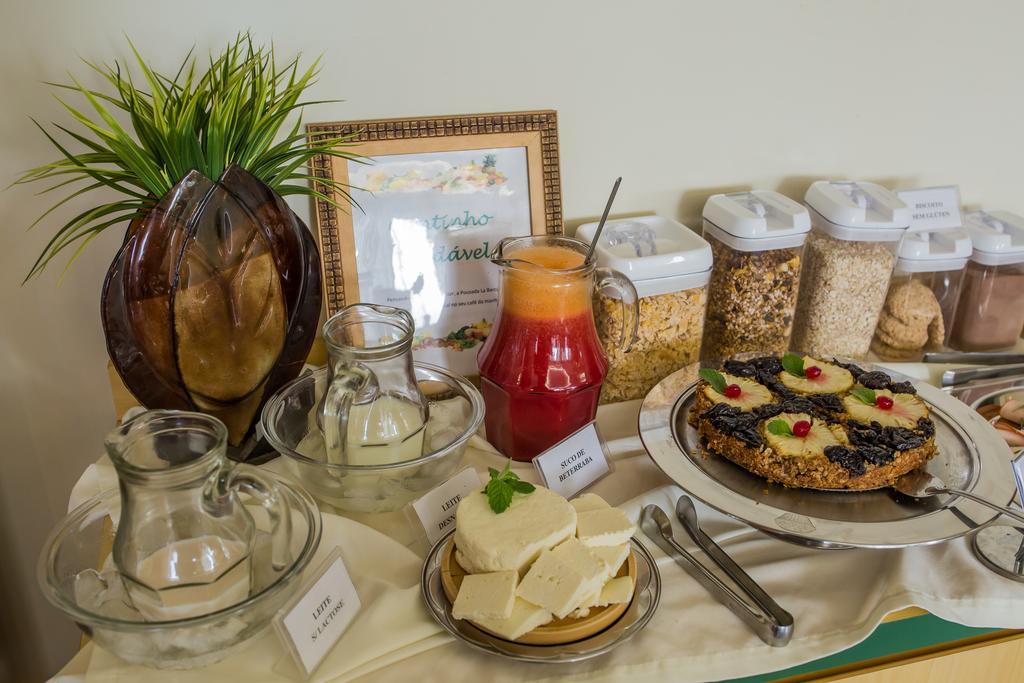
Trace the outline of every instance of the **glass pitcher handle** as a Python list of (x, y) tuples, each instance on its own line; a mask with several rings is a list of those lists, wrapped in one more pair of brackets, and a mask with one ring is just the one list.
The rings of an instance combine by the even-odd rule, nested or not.
[(359, 391), (370, 375), (369, 371), (358, 365), (340, 365), (332, 369), (329, 382), (320, 409), (320, 425), (323, 433), (326, 458), (328, 462), (339, 464), (347, 464), (347, 450), (348, 418), (354, 396)]
[(603, 267), (595, 269), (596, 285), (598, 291), (611, 290), (617, 295), (621, 305), (621, 325), (619, 344), (623, 351), (628, 352), (637, 340), (639, 317), (638, 295), (633, 284), (626, 276), (615, 270)]
[(241, 464), (229, 466), (222, 469), (218, 488), (221, 495), (226, 497), (233, 491), (249, 494), (266, 510), (270, 523), (270, 528), (273, 567), (275, 571), (280, 571), (287, 567), (290, 562), (290, 552), (292, 529), (290, 513), (277, 485), (269, 478), (251, 466)]

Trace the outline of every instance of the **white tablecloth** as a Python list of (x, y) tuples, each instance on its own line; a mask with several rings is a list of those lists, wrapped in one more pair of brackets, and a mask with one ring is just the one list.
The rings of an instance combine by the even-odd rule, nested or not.
[[(916, 605), (942, 618), (969, 626), (1024, 628), (1024, 586), (988, 572), (976, 561), (964, 539), (937, 546), (887, 551), (853, 550), (826, 551), (798, 547), (767, 536), (697, 503), (702, 525), (796, 620), (793, 640), (785, 649), (765, 646), (739, 621), (651, 543), (646, 543), (657, 559), (664, 584), (661, 605), (645, 631), (624, 646), (601, 658), (571, 665), (522, 664), (479, 653), (455, 641), (434, 624), (422, 604), (417, 585), (426, 544), (421, 531), (409, 523), (403, 513), (344, 517), (325, 513), (323, 542), (317, 558), (340, 546), (363, 604), (363, 610), (312, 680), (321, 681), (457, 681), (483, 679), (491, 683), (526, 680), (653, 680), (694, 681), (723, 679), (782, 669), (848, 648), (867, 637), (889, 612)], [(183, 672), (156, 671), (127, 665), (89, 644), (54, 680), (96, 683), (119, 681), (187, 682), (237, 680), (248, 683), (294, 680), (293, 664), (270, 631), (230, 658), (205, 669)], [(598, 421), (613, 455), (615, 471), (591, 489), (636, 518), (644, 504), (656, 503), (671, 511), (681, 490), (665, 478), (646, 455), (636, 434), (637, 402), (601, 408)], [(73, 503), (115, 483), (112, 467), (102, 461), (88, 470), (73, 492)], [(465, 460), (483, 472), (487, 466), (501, 467), (503, 460), (481, 439), (474, 439)], [(899, 370), (926, 379), (924, 366), (900, 366)], [(520, 465), (515, 468), (524, 478), (536, 480), (531, 467)]]

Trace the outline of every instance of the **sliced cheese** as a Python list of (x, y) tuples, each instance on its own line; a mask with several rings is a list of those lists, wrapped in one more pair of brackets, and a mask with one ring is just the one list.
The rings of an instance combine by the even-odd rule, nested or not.
[(579, 513), (577, 523), (577, 535), (584, 544), (590, 546), (614, 546), (628, 543), (635, 531), (635, 526), (625, 514), (617, 508), (608, 508)]
[(520, 598), (516, 598), (509, 616), (502, 619), (479, 618), (471, 620), (479, 626), (503, 638), (510, 640), (515, 640), (536, 628), (552, 621), (553, 617), (550, 612)]
[[(574, 561), (575, 557), (563, 561), (551, 551), (544, 551), (522, 579), (517, 590), (517, 596), (551, 612), (558, 618), (564, 618), (579, 606), (585, 597), (590, 594), (603, 583), (598, 576), (584, 576), (588, 568), (578, 566)], [(596, 558), (591, 558), (595, 563)]]
[(606, 582), (600, 593), (600, 598), (590, 607), (601, 607), (613, 604), (627, 603), (631, 601), (633, 594), (633, 578), (627, 575), (620, 577), (614, 578)]
[(481, 574), (472, 574), (464, 576), (457, 596), (452, 608), (452, 615), (457, 619), (477, 620), (482, 619), (505, 619), (511, 616), (518, 582), (518, 573), (511, 570)]
[(606, 508), (611, 507), (605, 500), (593, 493), (587, 493), (569, 501), (572, 506), (576, 509), (577, 513)]
[(485, 494), (478, 490), (463, 498), (457, 507), (455, 540), (457, 561), (469, 574), (513, 570), (522, 575), (543, 550), (551, 548), (575, 534), (577, 513), (574, 508), (561, 496), (543, 487), (537, 486), (531, 494), (514, 496), (509, 507), (499, 514), (492, 511)]
[(602, 562), (606, 570), (606, 576), (609, 578), (614, 577), (628, 557), (630, 552), (630, 543), (611, 546), (588, 546), (589, 551)]
[(604, 581), (607, 575), (607, 569), (605, 563), (592, 553), (589, 548), (576, 538), (570, 538), (552, 549), (550, 554), (556, 559), (582, 576), (585, 580), (598, 584)]

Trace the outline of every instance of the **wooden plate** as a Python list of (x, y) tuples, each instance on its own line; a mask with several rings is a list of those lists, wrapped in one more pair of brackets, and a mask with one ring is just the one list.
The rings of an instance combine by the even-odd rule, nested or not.
[[(622, 603), (599, 607), (591, 608), (588, 617), (556, 619), (546, 625), (538, 627), (520, 637), (515, 642), (533, 645), (559, 645), (577, 641), (592, 636), (613, 624), (628, 609), (629, 603)], [(453, 538), (446, 546), (441, 559), (441, 581), (448, 600), (453, 603), (461, 586), (463, 577), (468, 573), (457, 561), (454, 553), (455, 547)], [(632, 578), (635, 591), (638, 566), (632, 548), (626, 560), (621, 566), (615, 577), (628, 575)], [(470, 622), (477, 628), (499, 638), (501, 637), (481, 627), (474, 622)]]

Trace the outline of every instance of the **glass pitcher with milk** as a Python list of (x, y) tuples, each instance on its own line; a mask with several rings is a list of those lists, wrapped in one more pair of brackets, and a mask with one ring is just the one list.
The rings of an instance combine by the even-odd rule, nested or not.
[(115, 428), (104, 442), (119, 478), (121, 512), (111, 555), (133, 604), (148, 621), (168, 621), (212, 613), (247, 599), (250, 591), (252, 558), (256, 539), (256, 525), (237, 494), (242, 490), (266, 509), (271, 525), (271, 559), (275, 570), (283, 570), (288, 559), (291, 532), (289, 512), (274, 482), (250, 466), (235, 464), (226, 457), (228, 430), (220, 420), (206, 414), (168, 410), (150, 410)]
[(346, 306), (325, 323), (323, 333), (328, 350), (330, 379), (318, 415), (328, 462), (349, 465), (383, 465), (416, 459), (422, 455), (428, 412), (427, 404), (415, 379), (411, 349), (414, 325), (411, 315), (407, 311), (393, 307), (360, 303)]

